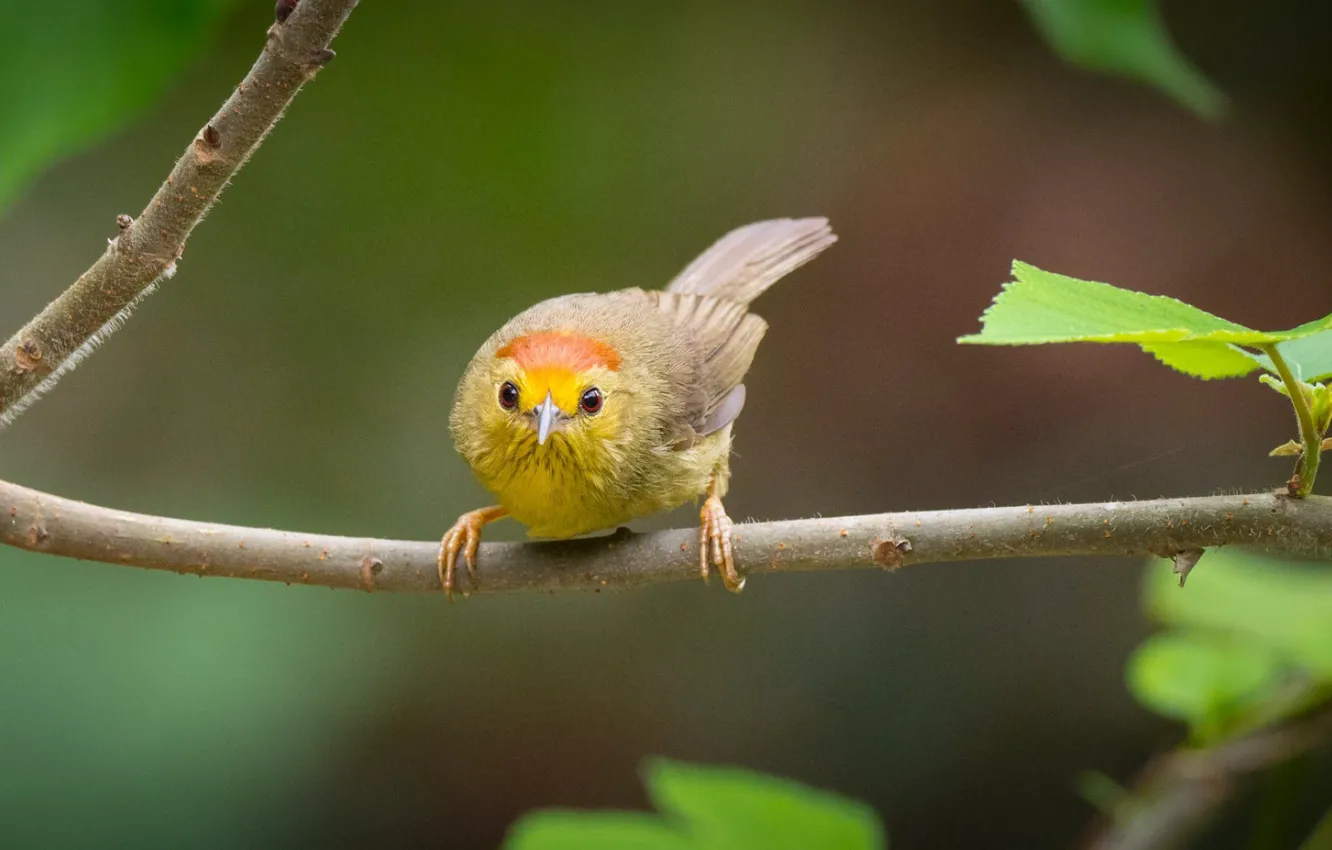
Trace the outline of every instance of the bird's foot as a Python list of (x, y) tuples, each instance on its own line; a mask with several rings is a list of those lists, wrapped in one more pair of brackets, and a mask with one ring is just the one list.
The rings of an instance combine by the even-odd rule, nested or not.
[(438, 562), (439, 574), (443, 588), (448, 597), (452, 602), (455, 585), (456, 569), (459, 553), (463, 556), (469, 577), (474, 584), (476, 580), (475, 560), (481, 537), (481, 532), (484, 525), (505, 515), (508, 511), (499, 507), (487, 507), (462, 514), (441, 540)]
[(710, 578), (710, 566), (715, 566), (728, 591), (738, 593), (744, 588), (745, 580), (736, 570), (731, 537), (732, 521), (726, 513), (720, 497), (714, 492), (707, 496), (700, 511), (699, 556), (700, 573), (705, 582)]

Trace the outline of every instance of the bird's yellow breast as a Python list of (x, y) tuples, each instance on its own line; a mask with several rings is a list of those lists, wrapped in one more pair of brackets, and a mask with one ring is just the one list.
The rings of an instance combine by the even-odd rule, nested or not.
[(542, 446), (537, 446), (534, 438), (518, 440), (506, 450), (493, 451), (473, 465), (478, 478), (515, 519), (527, 526), (532, 537), (565, 538), (621, 525), (635, 519), (673, 508), (697, 498), (706, 490), (710, 474), (720, 465), (724, 470), (730, 447), (729, 428), (683, 451), (653, 452), (646, 462), (630, 463), (627, 458), (617, 457), (613, 442), (583, 447), (558, 435)]
[(544, 445), (537, 445), (534, 437), (525, 435), (475, 465), (478, 477), (513, 517), (528, 526), (531, 536), (565, 538), (624, 523), (633, 518), (629, 502), (617, 495), (617, 483), (599, 451), (581, 451), (560, 434), (554, 436)]
[(627, 506), (605, 498), (603, 490), (584, 476), (564, 466), (533, 463), (519, 466), (506, 480), (487, 485), (513, 517), (528, 526), (529, 534), (536, 537), (565, 538), (625, 523), (633, 518), (627, 511)]

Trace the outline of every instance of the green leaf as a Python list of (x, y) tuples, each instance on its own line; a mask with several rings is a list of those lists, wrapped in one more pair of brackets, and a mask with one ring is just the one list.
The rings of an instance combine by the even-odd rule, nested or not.
[(1272, 344), (1309, 335), (1332, 328), (1332, 315), (1284, 332), (1260, 332), (1218, 317), (1173, 298), (1146, 294), (1048, 272), (1017, 260), (1012, 266), (1013, 281), (1006, 284), (982, 317), (983, 330), (978, 334), (962, 337), (957, 341), (967, 343), (1013, 345), (1077, 342), (1130, 343), (1210, 342), (1249, 345)]
[(551, 810), (534, 812), (523, 817), (512, 827), (504, 845), (505, 850), (623, 850), (630, 847), (639, 850), (689, 850), (699, 845), (675, 831), (655, 816), (643, 813), (613, 812), (591, 813)]
[(1297, 457), (1301, 455), (1303, 451), (1302, 444), (1293, 440), (1288, 440), (1287, 442), (1273, 449), (1269, 453), (1269, 457)]
[(786, 780), (742, 769), (699, 766), (657, 759), (648, 764), (647, 781), (652, 799), (663, 812), (679, 816), (688, 826), (688, 831), (705, 847), (801, 848), (814, 847), (859, 850), (884, 846), (877, 817), (866, 805)]
[(222, 14), (234, 6), (236, 0), (57, 0), (53, 2), (0, 2), (0, 79), (7, 80), (4, 109), (0, 111), (0, 213), (16, 198), (26, 183), (55, 160), (76, 151), (110, 132), (154, 100), (201, 48)]
[(1154, 356), (1165, 365), (1184, 373), (1204, 380), (1244, 376), (1264, 365), (1257, 359), (1262, 355), (1256, 355), (1228, 343), (1200, 342), (1152, 343), (1142, 345), (1143, 350)]
[[(1332, 377), (1332, 330), (1323, 330), (1312, 335), (1280, 343), (1277, 347), (1296, 377), (1307, 382), (1321, 381)], [(1269, 359), (1264, 355), (1255, 355), (1269, 372), (1276, 372)]]
[(1209, 549), (1192, 573), (1186, 591), (1178, 588), (1168, 569), (1149, 569), (1145, 598), (1148, 613), (1165, 624), (1231, 633), (1281, 652), (1294, 665), (1304, 668), (1321, 681), (1332, 682), (1332, 579), (1332, 572), (1325, 563), (1307, 564), (1277, 561), (1248, 553)]
[(1194, 66), (1185, 59), (1172, 42), (1156, 4), (1150, 0), (1022, 0), (1024, 5), (1048, 43), (1066, 61), (1090, 70), (1114, 74), (1152, 85), (1204, 119), (1217, 121), (1227, 110), (1227, 98)]
[(1130, 657), (1126, 675), (1129, 689), (1141, 703), (1165, 716), (1187, 722), (1199, 741), (1216, 741), (1232, 731), (1253, 708), (1274, 693), (1283, 671), (1282, 656), (1262, 643), (1226, 633), (1173, 630), (1149, 637)]
[(1180, 590), (1166, 561), (1150, 563), (1143, 595), (1149, 614), (1171, 628), (1148, 639), (1131, 658), (1126, 672), (1130, 689), (1143, 704), (1165, 715), (1189, 723), (1196, 743), (1208, 744), (1256, 729), (1306, 710), (1332, 697), (1332, 604), (1332, 572), (1324, 565), (1269, 560), (1246, 552), (1209, 550), (1191, 575), (1187, 589)]
[(504, 846), (508, 850), (595, 850), (633, 847), (648, 850), (793, 850), (816, 847), (832, 850), (875, 850), (887, 846), (877, 816), (866, 805), (786, 780), (741, 769), (694, 765), (655, 759), (646, 766), (645, 779), (651, 797), (664, 817), (630, 813), (537, 812), (527, 815), (512, 828)]
[(1283, 345), (1305, 344), (1297, 352), (1313, 362), (1323, 353), (1322, 345), (1332, 346), (1332, 315), (1286, 331), (1260, 332), (1221, 318), (1173, 298), (1142, 293), (1047, 272), (1017, 260), (1012, 267), (1013, 280), (1005, 285), (981, 318), (982, 332), (957, 339), (964, 344), (1022, 345), (1072, 342), (1135, 343), (1167, 365), (1193, 376), (1209, 379), (1241, 376), (1260, 368), (1273, 369), (1269, 358), (1246, 351), (1238, 346)]

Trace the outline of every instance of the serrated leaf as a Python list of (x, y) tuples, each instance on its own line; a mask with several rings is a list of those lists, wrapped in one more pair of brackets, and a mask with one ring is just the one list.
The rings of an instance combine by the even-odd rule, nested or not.
[(1129, 689), (1141, 703), (1162, 715), (1188, 723), (1199, 741), (1214, 741), (1226, 735), (1256, 706), (1268, 698), (1280, 682), (1284, 666), (1282, 655), (1262, 643), (1224, 632), (1174, 630), (1150, 636), (1129, 658), (1126, 674)]
[(4, 109), (0, 113), (0, 213), (10, 204), (27, 181), (58, 158), (78, 150), (118, 126), (160, 94), (204, 43), (221, 16), (235, 5), (235, 0), (197, 0), (183, 3), (158, 0), (58, 0), (54, 2), (0, 2), (0, 78), (7, 80)]
[(1227, 109), (1227, 97), (1181, 54), (1171, 39), (1155, 2), (1148, 0), (1022, 0), (1024, 5), (1049, 44), (1066, 61), (1091, 70), (1119, 75), (1152, 85), (1201, 117), (1212, 121), (1220, 118)]
[(1153, 343), (1142, 345), (1143, 350), (1154, 356), (1162, 363), (1181, 372), (1206, 380), (1244, 376), (1263, 367), (1257, 356), (1228, 343), (1214, 342), (1177, 342), (1173, 343)]
[(1231, 633), (1278, 651), (1322, 681), (1332, 682), (1332, 577), (1326, 563), (1310, 564), (1280, 562), (1253, 554), (1222, 550), (1208, 550), (1183, 592), (1175, 585), (1167, 569), (1149, 569), (1144, 597), (1149, 614), (1165, 624)]
[(1325, 343), (1332, 346), (1332, 315), (1286, 331), (1260, 332), (1221, 318), (1173, 298), (1142, 293), (1048, 272), (1016, 260), (1012, 267), (1013, 280), (1005, 284), (981, 318), (982, 332), (958, 338), (959, 343), (1009, 345), (1085, 342), (1137, 344), (1168, 366), (1203, 379), (1238, 377), (1263, 367), (1273, 372), (1269, 358), (1240, 348), (1276, 344), (1290, 346), (1310, 338), (1317, 341), (1298, 351), (1317, 365)]
[(961, 343), (1008, 345), (1084, 342), (1154, 344), (1158, 343), (1207, 342), (1253, 345), (1274, 344), (1332, 329), (1332, 315), (1286, 331), (1260, 332), (1221, 318), (1173, 298), (1143, 293), (1048, 272), (1017, 260), (1012, 266), (1013, 281), (1006, 283), (981, 318), (982, 332), (960, 338)]
[(834, 850), (879, 850), (886, 846), (881, 827), (873, 811), (863, 804), (779, 778), (741, 769), (694, 765), (654, 759), (645, 766), (645, 781), (652, 799), (664, 817), (636, 813), (551, 811), (528, 814), (513, 826), (504, 844), (505, 850), (607, 850), (632, 847), (653, 850), (777, 850), (816, 847)]

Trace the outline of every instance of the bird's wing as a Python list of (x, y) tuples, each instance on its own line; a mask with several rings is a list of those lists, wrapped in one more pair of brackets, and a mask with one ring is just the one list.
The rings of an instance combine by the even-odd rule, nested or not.
[(706, 295), (748, 304), (778, 280), (812, 259), (837, 240), (826, 218), (762, 220), (734, 230), (722, 237), (684, 269), (666, 288), (670, 292)]
[(687, 402), (688, 423), (697, 437), (722, 429), (735, 419), (744, 403), (743, 379), (749, 368), (767, 326), (763, 319), (747, 312), (745, 305), (732, 301), (692, 294), (669, 292), (647, 293), (656, 300), (658, 307), (669, 315), (690, 349), (698, 354), (696, 383)]
[(825, 218), (763, 220), (729, 232), (699, 256), (661, 291), (631, 290), (654, 299), (658, 308), (668, 314), (686, 346), (697, 355), (697, 369), (685, 391), (685, 416), (675, 446), (690, 445), (693, 439), (722, 429), (737, 418), (746, 400), (743, 381), (767, 327), (765, 320), (748, 312), (749, 303), (777, 281), (809, 261), (837, 240)]

